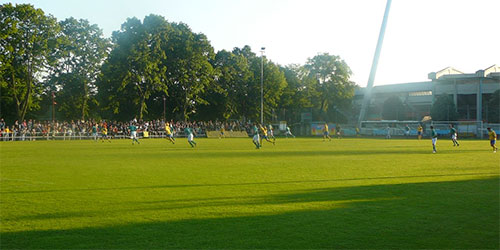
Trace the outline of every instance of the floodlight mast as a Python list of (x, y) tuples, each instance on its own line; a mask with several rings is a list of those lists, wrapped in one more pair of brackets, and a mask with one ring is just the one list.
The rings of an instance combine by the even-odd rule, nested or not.
[(264, 117), (263, 110), (263, 74), (263, 63), (264, 65), (263, 56), (265, 51), (265, 47), (261, 47), (261, 51), (260, 49), (261, 55), (261, 76), (260, 97), (261, 97), (260, 104), (260, 124), (264, 124), (264, 120), (263, 115)]
[(358, 127), (361, 127), (361, 122), (365, 119), (366, 109), (367, 109), (371, 99), (371, 94), (376, 73), (380, 54), (384, 38), (387, 21), (392, 0), (387, 0), (386, 7), (381, 28), (380, 31), (376, 49), (367, 85), (364, 92), (364, 97), (358, 121)]

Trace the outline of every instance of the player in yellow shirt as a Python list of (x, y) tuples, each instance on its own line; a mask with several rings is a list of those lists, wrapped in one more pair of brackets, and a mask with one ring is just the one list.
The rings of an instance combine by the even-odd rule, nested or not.
[(175, 139), (173, 138), (173, 134), (171, 130), (170, 124), (167, 122), (165, 125), (166, 137), (167, 135), (166, 139), (167, 139), (173, 144), (175, 144)]
[(3, 138), (5, 142), (7, 140), (8, 142), (11, 132), (12, 132), (9, 128), (8, 126), (7, 126), (3, 133), (3, 135), (1, 135), (5, 138)]
[(275, 145), (275, 141), (271, 141), (268, 136), (267, 128), (265, 126), (259, 125), (260, 127), (260, 129), (262, 133), (262, 135), (260, 144), (262, 145), (262, 139), (264, 139), (269, 142), (272, 143), (274, 144), (272, 145)]
[(220, 129), (220, 134), (219, 138), (225, 138), (225, 128), (223, 124)]
[(327, 137), (329, 140), (330, 141), (331, 141), (331, 137), (329, 135), (329, 131), (328, 124), (326, 123), (324, 124), (323, 133), (323, 141), (325, 141)]
[(420, 124), (417, 129), (418, 139), (420, 140), (422, 138), (423, 134), (423, 128)]
[(103, 143), (105, 138), (111, 143), (110, 137), (108, 135), (108, 131), (106, 126), (103, 126), (101, 130), (101, 140)]
[(488, 129), (487, 127), (490, 143), (491, 147), (493, 148), (493, 152), (495, 153), (497, 152), (496, 141), (497, 136), (495, 131), (492, 129), (488, 127)]

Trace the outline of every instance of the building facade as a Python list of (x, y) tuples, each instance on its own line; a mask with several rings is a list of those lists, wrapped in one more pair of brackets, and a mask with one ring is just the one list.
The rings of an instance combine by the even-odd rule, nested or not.
[[(489, 107), (488, 102), (494, 92), (500, 89), (500, 66), (494, 65), (483, 70), (479, 70), (474, 73), (464, 73), (456, 69), (449, 67), (439, 71), (427, 74), (429, 81), (375, 86), (373, 86), (370, 104), (367, 110), (366, 120), (382, 120), (381, 112), (383, 104), (389, 97), (396, 96), (406, 105), (407, 110), (406, 118), (412, 120), (419, 120), (423, 117), (429, 115), (432, 105), (438, 96), (443, 95), (450, 95), (453, 99), (459, 120), (464, 120), (489, 121), (488, 112)], [(361, 106), (366, 88), (358, 88), (355, 93), (354, 104)]]

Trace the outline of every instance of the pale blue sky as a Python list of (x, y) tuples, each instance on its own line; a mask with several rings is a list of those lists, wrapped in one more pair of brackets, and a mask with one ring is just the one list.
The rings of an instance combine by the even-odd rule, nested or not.
[[(266, 47), (266, 56), (274, 62), (284, 65), (292, 63), (304, 64), (308, 58), (324, 52), (341, 56), (348, 64), (354, 72), (353, 79), (359, 86), (366, 86), (386, 2), (385, 0), (204, 0), (122, 0), (16, 0), (11, 3), (30, 3), (61, 20), (71, 16), (86, 19), (100, 27), (106, 37), (110, 37), (112, 31), (120, 29), (120, 25), (129, 17), (136, 17), (142, 20), (147, 15), (151, 13), (161, 15), (170, 21), (187, 23), (194, 31), (206, 34), (216, 51), (249, 45), (257, 54), (261, 46)], [(382, 51), (374, 85), (379, 85), (428, 80), (426, 74), (451, 66), (468, 73), (500, 63), (500, 45), (499, 18), (500, 0), (393, 0)]]

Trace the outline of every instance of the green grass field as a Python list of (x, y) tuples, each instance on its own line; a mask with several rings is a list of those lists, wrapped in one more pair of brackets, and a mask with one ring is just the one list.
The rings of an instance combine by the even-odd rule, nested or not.
[(179, 138), (175, 146), (161, 139), (141, 140), (141, 145), (131, 145), (130, 140), (117, 140), (112, 142), (68, 141), (1, 142), (0, 193), (0, 248), (132, 248), (141, 249), (164, 248), (470, 248), (499, 249), (499, 197), (500, 153), (493, 154), (487, 140), (462, 141), (460, 148), (453, 148), (451, 140), (439, 139), (437, 154), (433, 154), (430, 140), (341, 139), (323, 143), (321, 139), (278, 139), (276, 146), (265, 142), (262, 149), (256, 151), (250, 139), (197, 139), (198, 148), (190, 148), (185, 139)]

